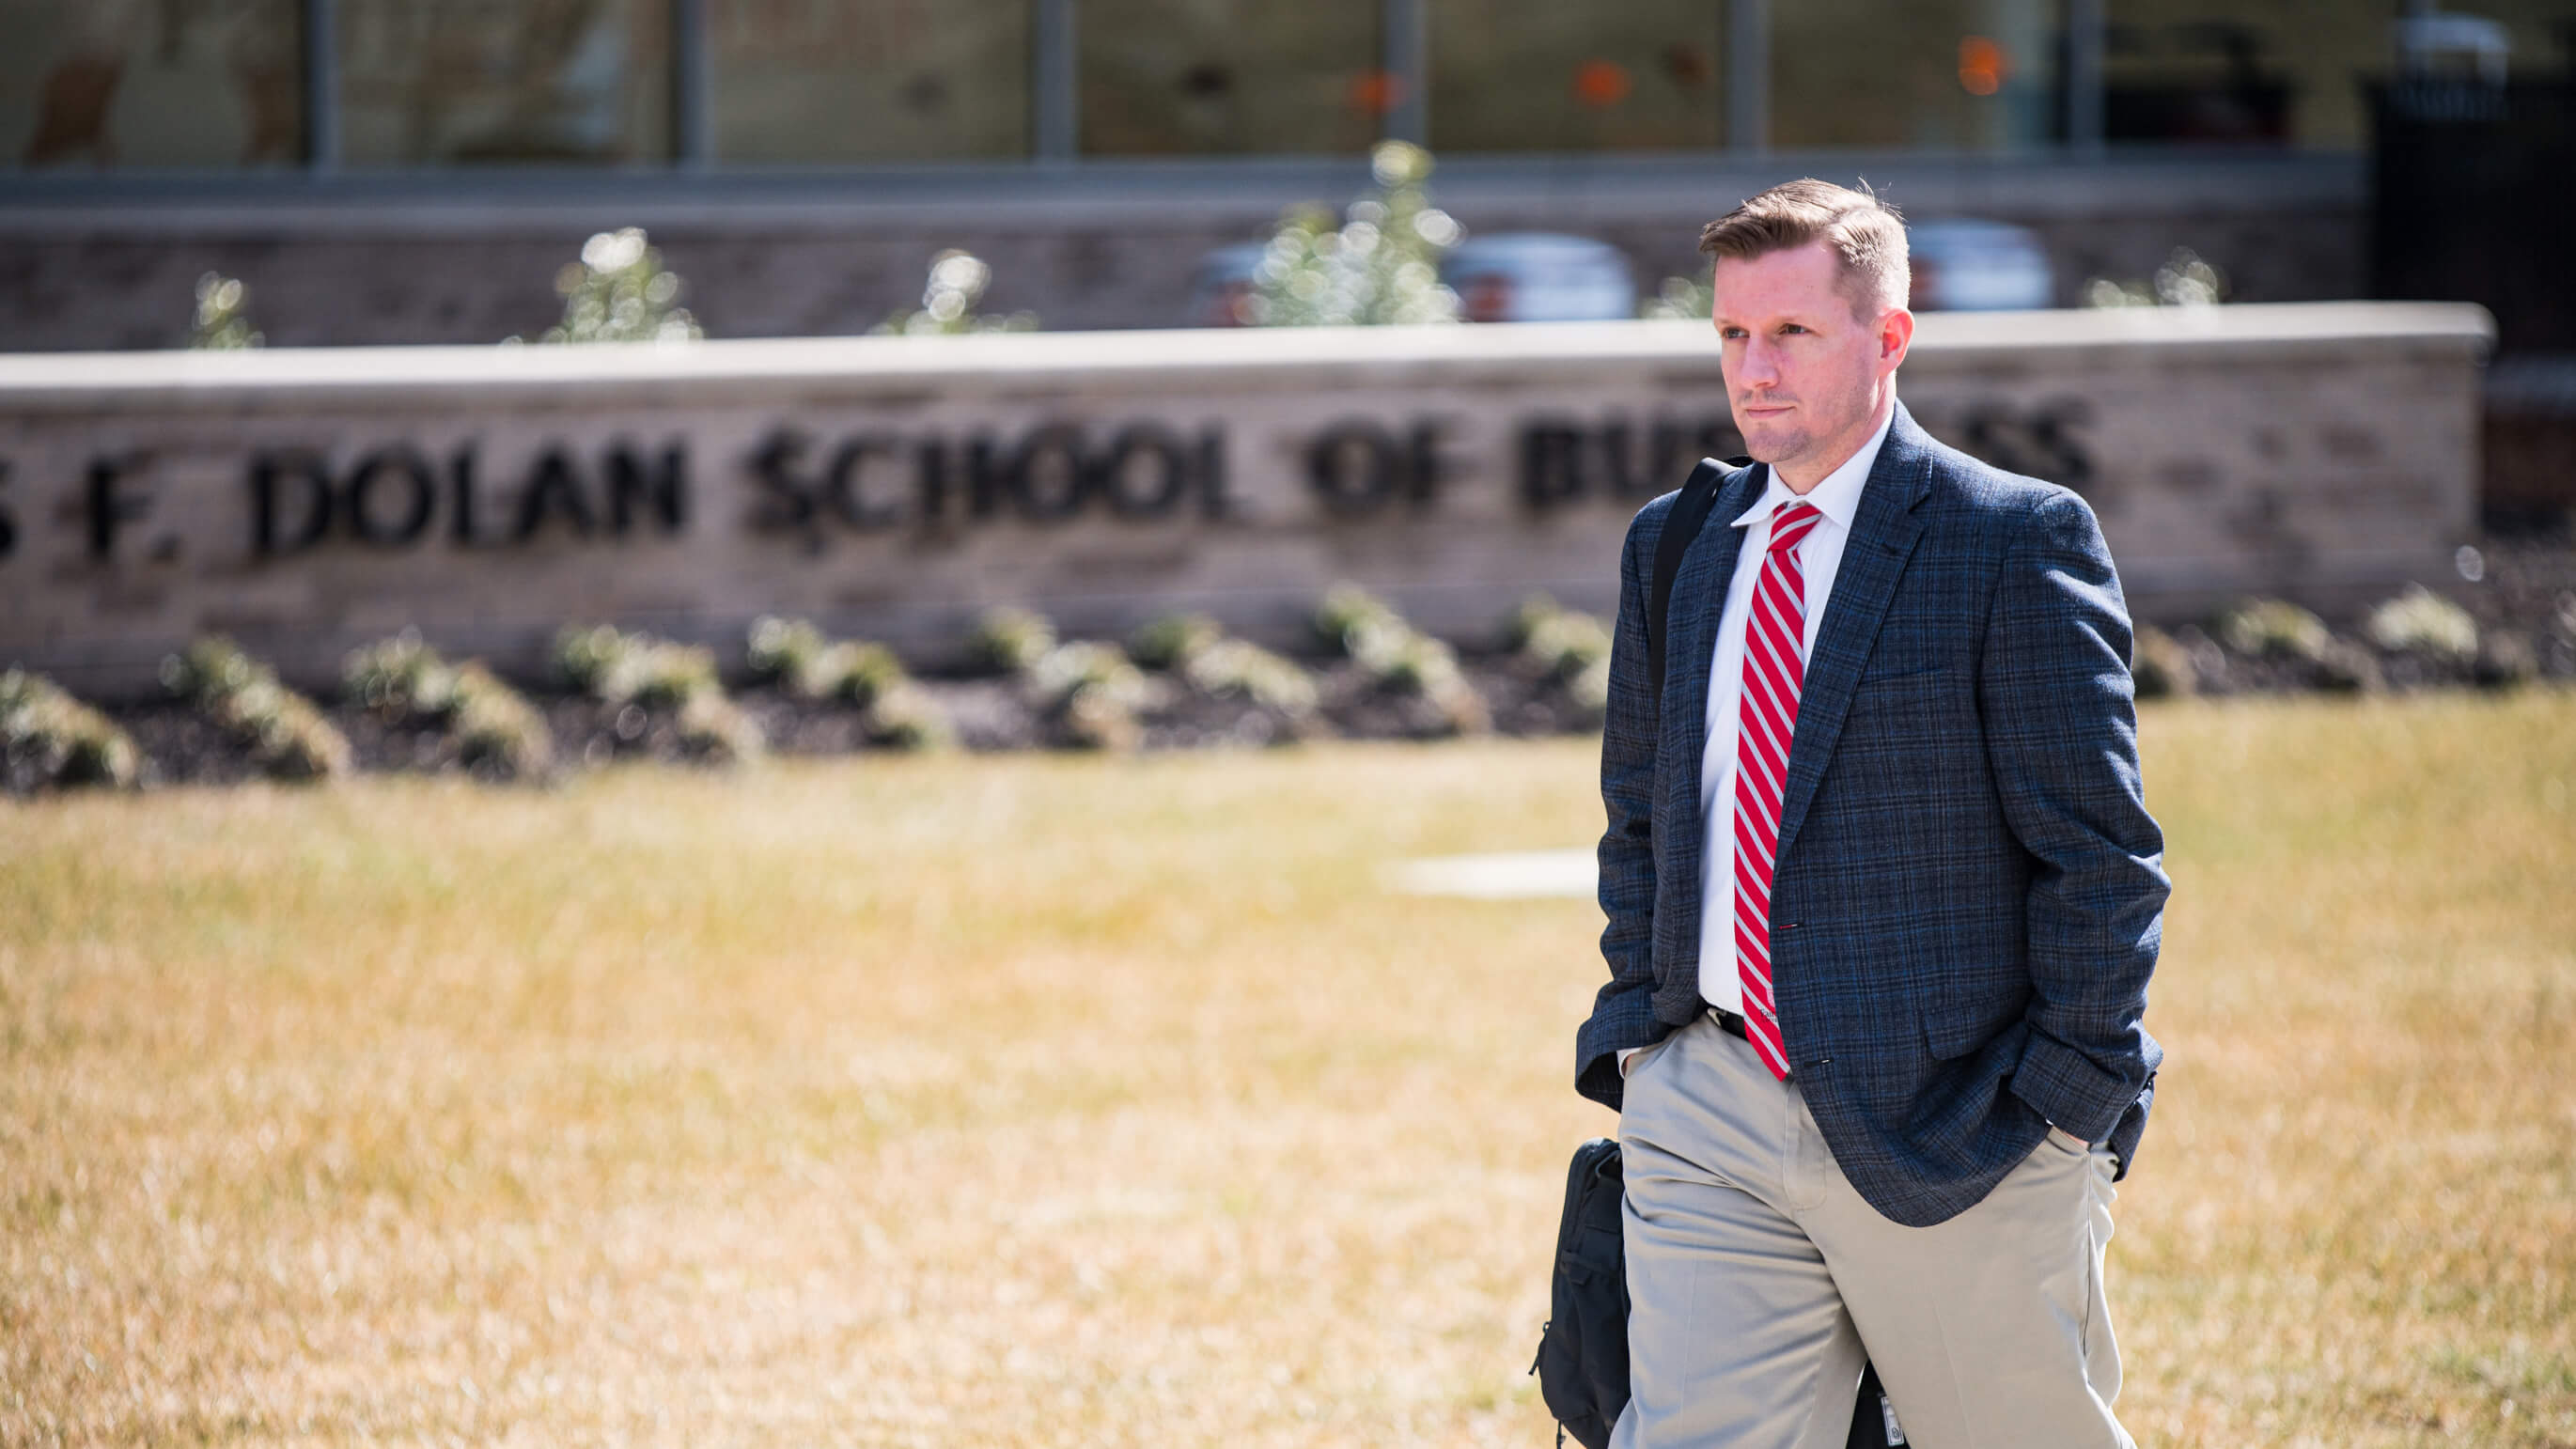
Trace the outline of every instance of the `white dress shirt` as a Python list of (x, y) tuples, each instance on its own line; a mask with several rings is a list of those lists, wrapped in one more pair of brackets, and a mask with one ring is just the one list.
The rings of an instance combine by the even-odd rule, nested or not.
[[(1709, 678), (1706, 741), (1701, 768), (1702, 817), (1700, 993), (1707, 1003), (1741, 1015), (1743, 1003), (1733, 925), (1737, 891), (1735, 809), (1743, 670), (1751, 606), (1778, 510), (1802, 499), (1770, 470), (1766, 492), (1731, 524), (1744, 532), (1719, 624)], [(1803, 575), (1803, 624), (1799, 646), (1801, 662), (1812, 655), (1865, 484), (1892, 423), (1893, 409), (1862, 448), (1802, 497), (1823, 515), (1796, 548)]]
[[(1743, 668), (1751, 603), (1778, 510), (1801, 498), (1770, 469), (1765, 493), (1731, 525), (1745, 531), (1716, 632), (1707, 703), (1706, 741), (1701, 768), (1702, 848), (1699, 988), (1704, 1002), (1742, 1015), (1742, 988), (1733, 931), (1736, 886), (1734, 817)], [(1804, 580), (1804, 619), (1799, 647), (1802, 664), (1814, 648), (1866, 481), (1892, 425), (1893, 409), (1864, 445), (1802, 498), (1823, 515), (1797, 547)], [(1623, 1077), (1637, 1047), (1623, 1050), (1618, 1060)]]

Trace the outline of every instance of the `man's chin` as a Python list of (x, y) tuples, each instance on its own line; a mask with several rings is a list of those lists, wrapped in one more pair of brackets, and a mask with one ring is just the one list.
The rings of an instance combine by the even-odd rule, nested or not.
[(1742, 431), (1747, 455), (1755, 461), (1770, 465), (1797, 458), (1810, 447), (1812, 441), (1800, 432)]

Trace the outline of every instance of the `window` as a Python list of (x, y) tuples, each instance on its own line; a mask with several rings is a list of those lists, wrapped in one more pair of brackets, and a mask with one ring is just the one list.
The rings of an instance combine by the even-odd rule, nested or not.
[(660, 161), (670, 156), (670, 17), (666, 0), (338, 0), (338, 86), (344, 158), (349, 164), (406, 166), (497, 163), (610, 164)]
[(1077, 21), (1079, 138), (1083, 152), (1106, 155), (1355, 153), (1377, 140), (1393, 83), (1378, 70), (1380, 15), (1375, 0), (1081, 0)]
[(208, 0), (183, 6), (139, 0), (0, 0), (0, 144), (0, 165), (36, 167), (227, 167), (298, 164), (304, 155), (300, 8), (296, 0)]
[(1030, 151), (1030, 0), (707, 0), (716, 160), (729, 162), (826, 163), (1020, 156)]
[[(2389, 76), (2395, 45), (2396, 6), (2333, 0), (2108, 0), (2105, 51), (2105, 132), (2111, 141), (2182, 143), (2270, 142), (2325, 149), (2366, 149), (2371, 138), (2362, 85)], [(2576, 4), (2566, 0), (2463, 0), (2439, 8), (2501, 23), (2509, 47), (2509, 76), (2562, 75), (2576, 48)]]
[(1779, 147), (1854, 147), (1986, 151), (2053, 142), (2063, 134), (2058, 58), (2063, 43), (2060, 7), (2051, 0), (1801, 0), (1772, 6), (1772, 141)]
[(1430, 142), (1436, 151), (1572, 151), (1717, 147), (1724, 143), (1723, 5), (1704, 0), (1633, 0), (1613, 5), (1566, 4), (1561, 0), (1430, 0)]

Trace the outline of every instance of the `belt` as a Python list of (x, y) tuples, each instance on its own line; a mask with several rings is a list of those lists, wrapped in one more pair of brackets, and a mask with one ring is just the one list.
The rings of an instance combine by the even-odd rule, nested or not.
[[(1707, 1016), (1720, 1030), (1750, 1043), (1745, 1018), (1736, 1013), (1708, 1005), (1705, 1010)], [(1784, 1081), (1796, 1082), (1797, 1078), (1795, 1072), (1783, 1077)]]

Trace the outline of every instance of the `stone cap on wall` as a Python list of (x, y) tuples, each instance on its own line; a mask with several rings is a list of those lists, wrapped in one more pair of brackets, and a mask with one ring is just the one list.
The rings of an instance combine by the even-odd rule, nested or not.
[[(53, 413), (133, 406), (187, 411), (336, 403), (449, 405), (467, 394), (484, 403), (551, 405), (595, 395), (705, 403), (771, 395), (782, 385), (860, 398), (931, 382), (976, 393), (1113, 384), (1128, 389), (1147, 377), (1174, 391), (1235, 391), (1266, 373), (1400, 384), (1434, 371), (1446, 382), (1471, 381), (1477, 369), (1559, 368), (1586, 361), (1717, 370), (1718, 349), (1706, 326), (1692, 320), (1396, 327), (1182, 330), (801, 339), (730, 339), (672, 343), (0, 355), (0, 413)], [(2496, 336), (2492, 316), (2476, 304), (2349, 302), (1921, 315), (1913, 360), (1977, 360), (2118, 347), (2171, 363), (2201, 351), (2274, 361), (2304, 352), (2330, 359), (2342, 345), (2405, 343), (2483, 358)]]

